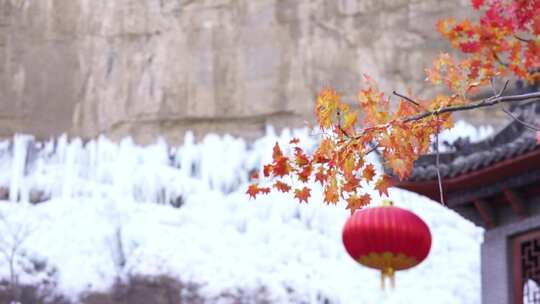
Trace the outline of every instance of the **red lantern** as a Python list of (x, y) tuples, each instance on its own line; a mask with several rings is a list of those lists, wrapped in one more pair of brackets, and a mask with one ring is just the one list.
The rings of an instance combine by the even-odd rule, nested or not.
[(415, 214), (407, 210), (392, 206), (392, 202), (388, 202), (381, 207), (368, 208), (356, 211), (347, 221), (344, 226), (342, 235), (344, 246), (351, 257), (361, 264), (381, 271), (381, 284), (384, 289), (385, 277), (390, 278), (392, 286), (394, 285), (394, 272), (414, 267), (426, 258), (431, 246), (431, 233), (425, 222)]

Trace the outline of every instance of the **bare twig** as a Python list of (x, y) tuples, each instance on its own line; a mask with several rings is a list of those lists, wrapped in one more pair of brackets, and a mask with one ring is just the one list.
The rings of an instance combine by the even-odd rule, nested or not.
[(520, 119), (512, 113), (509, 111), (505, 109), (502, 111), (513, 119), (524, 125), (526, 127), (534, 131), (540, 131), (540, 129), (539, 127), (524, 121)]
[(365, 155), (367, 155), (375, 151), (378, 147), (379, 146), (375, 145), (374, 146), (370, 148), (370, 149), (366, 151)]
[(509, 80), (506, 80), (504, 85), (503, 87), (496, 96), (500, 96), (499, 97), (503, 95), (507, 88), (509, 83)]
[(395, 91), (393, 91), (393, 94), (413, 104), (418, 107), (421, 107), (421, 105), (412, 99), (399, 93)]
[(526, 39), (521, 37), (517, 35), (514, 35), (514, 39), (515, 38), (520, 41), (523, 42), (529, 42), (533, 40), (529, 39)]

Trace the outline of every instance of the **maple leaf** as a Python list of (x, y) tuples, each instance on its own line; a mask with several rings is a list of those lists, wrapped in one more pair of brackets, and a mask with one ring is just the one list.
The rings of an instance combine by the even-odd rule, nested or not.
[(264, 194), (269, 194), (271, 190), (271, 188), (267, 187), (261, 187), (263, 188), (259, 188), (259, 192), (260, 192)]
[(275, 188), (279, 191), (283, 192), (285, 193), (290, 191), (291, 187), (287, 184), (281, 181), (276, 181), (273, 186)]
[(349, 179), (348, 180), (344, 185), (343, 183), (342, 191), (347, 192), (355, 192), (359, 185), (359, 181), (357, 178), (353, 177)]
[(324, 194), (324, 201), (327, 203), (332, 203), (334, 204), (338, 202), (339, 198), (339, 196), (337, 184), (337, 180), (335, 176), (333, 176), (329, 184), (325, 187)]
[(251, 198), (255, 199), (257, 194), (259, 193), (258, 183), (257, 185), (256, 183), (254, 184), (249, 185), (248, 190), (245, 192), (250, 196), (250, 200)]
[(302, 149), (298, 147), (295, 147), (295, 156), (296, 164), (301, 167), (304, 166), (305, 166), (310, 163), (309, 159), (304, 153)]
[(368, 194), (364, 194), (360, 196), (357, 196), (356, 194), (352, 194), (347, 200), (348, 205), (347, 205), (346, 209), (350, 209), (351, 213), (351, 215), (353, 214), (355, 210), (360, 209), (365, 206), (366, 206), (370, 203), (371, 199), (370, 195)]
[(315, 175), (315, 180), (321, 183), (322, 186), (326, 181), (328, 177), (329, 176), (325, 174), (324, 169), (323, 167), (320, 167)]
[(533, 21), (531, 25), (532, 30), (534, 35), (540, 35), (540, 15), (537, 15)]
[(273, 168), (273, 173), (277, 176), (282, 177), (289, 174), (291, 172), (291, 168), (289, 164), (289, 161), (287, 157), (280, 157), (276, 162)]
[(461, 42), (459, 46), (461, 50), (465, 53), (473, 53), (477, 52), (480, 48), (480, 43), (476, 41), (471, 41), (467, 42)]
[(471, 0), (473, 8), (477, 10), (483, 5), (485, 0)]
[(296, 138), (292, 138), (289, 142), (289, 144), (297, 144), (299, 143), (299, 139), (295, 137)]
[(274, 146), (273, 151), (272, 158), (274, 162), (279, 162), (277, 161), (284, 157), (280, 147), (278, 143), (276, 142)]
[(374, 176), (375, 176), (375, 169), (373, 165), (371, 164), (367, 164), (363, 172), (363, 176), (368, 182), (372, 181)]
[(305, 187), (301, 188), (303, 189), (295, 189), (295, 195), (294, 197), (298, 199), (300, 203), (303, 201), (308, 202), (308, 198), (311, 196), (310, 193), (311, 190), (309, 188)]
[(313, 159), (316, 163), (325, 163), (329, 161), (330, 161), (332, 155), (334, 150), (335, 150), (335, 145), (330, 139), (326, 138), (324, 138), (320, 143), (318, 148), (314, 154)]
[(411, 170), (411, 166), (407, 164), (407, 161), (401, 158), (395, 157), (390, 157), (388, 163), (387, 161), (388, 166), (392, 169), (392, 171), (398, 175), (401, 180), (402, 180), (409, 174)]
[(258, 171), (254, 171), (250, 176), (251, 179), (259, 179), (259, 173)]
[(298, 177), (300, 181), (305, 182), (306, 182), (310, 179), (309, 178), (311, 175), (313, 168), (312, 166), (305, 166), (302, 170), (302, 171), (298, 173)]
[(387, 196), (388, 196), (388, 188), (392, 186), (392, 180), (389, 176), (385, 175), (384, 175), (376, 182), (375, 189), (378, 190), (380, 195), (382, 196), (383, 194)]
[(355, 110), (354, 112), (350, 112), (344, 115), (343, 129), (347, 130), (352, 128), (355, 124), (357, 120), (358, 113)]
[(273, 169), (273, 166), (270, 164), (266, 164), (268, 165), (264, 165), (263, 172), (263, 173), (265, 177), (269, 177), (272, 173)]
[(336, 91), (329, 89), (325, 89), (318, 94), (317, 100), (316, 111), (317, 115), (317, 119), (321, 128), (329, 128), (332, 124), (332, 120), (338, 108), (340, 101), (340, 97)]
[(349, 158), (345, 158), (345, 159), (342, 166), (343, 172), (343, 176), (344, 174), (345, 178), (349, 178), (353, 176), (353, 171), (355, 167), (355, 163), (353, 158), (347, 157)]

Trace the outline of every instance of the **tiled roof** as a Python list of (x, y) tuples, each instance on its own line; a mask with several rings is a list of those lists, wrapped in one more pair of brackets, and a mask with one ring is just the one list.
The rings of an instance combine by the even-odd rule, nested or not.
[[(442, 178), (453, 178), (494, 164), (501, 161), (514, 158), (536, 149), (536, 138), (535, 131), (531, 130), (518, 121), (513, 121), (495, 135), (483, 141), (476, 143), (470, 143), (465, 139), (460, 140), (454, 144), (454, 151), (440, 154), (440, 170)], [(409, 181), (427, 181), (437, 179), (436, 159), (434, 154), (429, 154), (421, 157), (415, 162), (414, 169)], [(526, 105), (528, 106), (516, 107), (513, 112), (523, 121), (535, 124), (540, 116), (540, 108), (533, 108), (534, 105)]]

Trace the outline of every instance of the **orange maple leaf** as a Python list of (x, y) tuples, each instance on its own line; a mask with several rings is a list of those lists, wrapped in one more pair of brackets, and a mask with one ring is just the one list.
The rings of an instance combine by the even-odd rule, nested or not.
[(285, 193), (290, 191), (291, 187), (287, 184), (283, 182), (279, 181), (276, 181), (273, 186), (275, 188), (279, 191), (283, 192)]
[(367, 164), (363, 171), (363, 176), (368, 182), (372, 181), (374, 176), (375, 176), (375, 169), (373, 165), (371, 164)]
[(353, 177), (352, 177), (347, 180), (347, 181), (342, 187), (342, 191), (347, 192), (355, 192), (359, 185), (359, 181), (357, 178)]
[(258, 183), (257, 185), (256, 183), (254, 184), (249, 185), (248, 190), (245, 192), (250, 196), (250, 200), (251, 198), (255, 199), (257, 194), (259, 193)]
[(388, 161), (388, 165), (399, 177), (402, 180), (409, 174), (412, 168), (409, 165), (406, 160), (399, 158), (395, 157), (391, 157)]
[(334, 204), (338, 202), (339, 198), (338, 188), (337, 185), (337, 180), (335, 176), (334, 175), (331, 179), (330, 184), (329, 184), (325, 187), (324, 194), (324, 202), (328, 203), (332, 203)]
[(382, 196), (383, 194), (387, 196), (388, 196), (388, 188), (392, 186), (392, 180), (389, 176), (385, 175), (384, 175), (376, 182), (375, 189), (378, 190), (380, 195)]
[(308, 198), (311, 196), (310, 193), (310, 189), (306, 187), (301, 188), (303, 189), (295, 189), (295, 195), (294, 197), (298, 199), (300, 203), (303, 201), (308, 202)]
[(323, 166), (322, 168), (321, 166), (315, 175), (315, 180), (321, 183), (322, 186), (326, 181), (328, 177), (329, 176), (325, 174)]
[(353, 128), (357, 120), (357, 115), (359, 114), (355, 111), (347, 113), (344, 116), (344, 120), (342, 128), (346, 130)]
[(350, 209), (351, 213), (351, 215), (353, 214), (355, 210), (360, 209), (365, 206), (366, 206), (370, 203), (371, 199), (370, 195), (368, 194), (364, 194), (360, 196), (357, 196), (356, 194), (352, 194), (347, 200), (348, 205), (347, 205), (346, 209)]
[(296, 164), (301, 167), (306, 165), (310, 163), (309, 158), (304, 153), (302, 149), (297, 147), (295, 147), (295, 156)]

